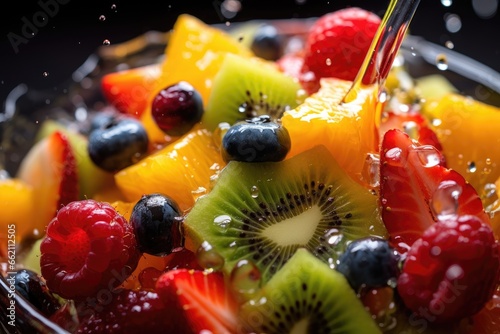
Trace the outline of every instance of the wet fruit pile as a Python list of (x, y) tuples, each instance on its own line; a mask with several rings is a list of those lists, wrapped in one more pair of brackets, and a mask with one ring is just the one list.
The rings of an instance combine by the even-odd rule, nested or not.
[[(0, 220), (2, 228), (15, 223), (19, 240), (34, 241), (16, 276), (17, 291), (47, 317), (71, 333), (127, 333), (141, 331), (175, 333), (494, 333), (500, 329), (500, 214), (500, 184), (500, 152), (490, 148), (500, 144), (500, 109), (448, 90), (428, 96), (424, 85), (408, 77), (403, 63), (392, 68), (384, 88), (365, 82), (352, 102), (344, 102), (380, 22), (379, 16), (359, 8), (348, 8), (319, 17), (306, 37), (301, 51), (288, 53), (274, 27), (264, 26), (232, 34), (214, 28), (187, 14), (178, 17), (164, 55), (159, 63), (107, 74), (102, 79), (102, 91), (109, 105), (83, 122), (76, 121), (70, 126), (51, 119), (42, 123), (36, 142), (22, 162), (18, 175), (0, 180), (0, 202), (5, 204)], [(0, 260), (6, 259), (6, 239), (0, 238)]]

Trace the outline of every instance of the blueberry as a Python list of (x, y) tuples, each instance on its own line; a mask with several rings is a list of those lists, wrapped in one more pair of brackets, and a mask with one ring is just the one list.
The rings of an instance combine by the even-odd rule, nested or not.
[(138, 245), (140, 251), (151, 255), (160, 256), (168, 255), (177, 249), (183, 247), (183, 239), (181, 234), (180, 225), (182, 221), (181, 211), (175, 201), (169, 197), (161, 194), (151, 194), (144, 196), (137, 202), (132, 211), (130, 219)]
[(123, 117), (121, 118), (116, 118), (106, 123), (102, 126), (92, 131), (89, 135), (88, 152), (91, 159), (95, 164), (106, 171), (113, 172), (120, 170), (133, 164), (146, 154), (148, 149), (148, 136), (146, 131), (141, 122), (130, 117)]
[(91, 118), (89, 133), (93, 132), (95, 130), (108, 127), (111, 123), (116, 122), (118, 115), (112, 112), (98, 112)]
[(57, 299), (48, 289), (45, 283), (40, 276), (35, 272), (27, 269), (23, 269), (16, 272), (14, 285), (16, 292), (23, 297), (42, 313), (48, 317), (54, 314), (61, 306)]
[(274, 61), (278, 59), (282, 56), (283, 52), (283, 44), (282, 37), (274, 26), (268, 24), (264, 24), (259, 27), (255, 33), (252, 40), (250, 47), (256, 56), (263, 58), (267, 60)]
[(152, 117), (160, 129), (167, 134), (173, 136), (179, 136), (184, 134), (190, 130), (194, 125), (201, 120), (204, 111), (202, 98), (199, 92), (193, 86), (186, 82), (182, 81), (181, 82), (171, 85), (160, 91), (155, 97), (152, 102)]
[(279, 161), (283, 160), (286, 156), (290, 149), (291, 145), (290, 137), (288, 131), (282, 125), (272, 121), (270, 117), (268, 115), (255, 117), (245, 121), (237, 122), (228, 129), (222, 140), (222, 157), (227, 162), (232, 160), (246, 162), (256, 162)]
[(395, 279), (399, 276), (400, 268), (399, 270), (400, 254), (393, 249), (385, 239), (374, 237), (366, 237), (354, 241), (348, 245), (345, 251), (339, 258), (339, 263), (336, 268), (339, 272), (343, 273), (355, 291), (357, 291), (364, 286), (368, 288), (375, 288), (387, 286), (389, 281)]

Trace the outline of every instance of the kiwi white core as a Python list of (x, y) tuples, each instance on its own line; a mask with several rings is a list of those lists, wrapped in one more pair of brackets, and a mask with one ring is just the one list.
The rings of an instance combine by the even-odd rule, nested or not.
[(323, 215), (320, 208), (316, 205), (314, 205), (307, 210), (296, 216), (288, 218), (278, 223), (266, 227), (262, 232), (265, 237), (281, 246), (287, 246), (300, 244), (301, 245), (306, 245), (313, 237), (315, 231)]

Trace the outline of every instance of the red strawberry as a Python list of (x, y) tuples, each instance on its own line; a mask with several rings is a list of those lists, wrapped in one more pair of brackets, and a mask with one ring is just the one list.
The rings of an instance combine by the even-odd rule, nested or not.
[(163, 302), (167, 305), (178, 305), (179, 317), (186, 319), (193, 332), (198, 333), (204, 331), (221, 334), (228, 333), (235, 333), (237, 328), (237, 304), (226, 287), (223, 274), (219, 272), (208, 272), (199, 270), (177, 269), (164, 273), (159, 279), (156, 286), (156, 290)]
[(404, 253), (417, 239), (421, 237), (424, 231), (442, 217), (449, 215), (474, 215), (489, 224), (489, 218), (484, 209), (482, 202), (475, 189), (457, 172), (441, 165), (442, 155), (434, 146), (422, 145), (411, 139), (409, 135), (398, 129), (391, 129), (386, 132), (383, 138), (380, 153), (380, 204), (382, 208), (382, 218), (389, 234), (391, 242), (398, 251)]
[(123, 282), (133, 271), (137, 265), (140, 256), (132, 229), (124, 217), (118, 214), (112, 206), (106, 203), (92, 200), (73, 201), (61, 209), (47, 227), (46, 236), (40, 245), (41, 257), (40, 262), (42, 275), (51, 291), (66, 299), (77, 299), (94, 296), (100, 291), (111, 291)]
[[(442, 153), (443, 149), (441, 144), (436, 134), (432, 129), (427, 119), (419, 112), (411, 109), (407, 112), (391, 111), (385, 112), (380, 125), (379, 132), (382, 140), (385, 133), (386, 132), (391, 129), (399, 129), (405, 132), (413, 139), (424, 145), (432, 145)], [(446, 167), (445, 159), (443, 154), (441, 165)]]
[(475, 216), (466, 215), (453, 217), (446, 220), (439, 221), (429, 227), (410, 249), (397, 284), (398, 292), (404, 303), (414, 313), (409, 317), (415, 321), (420, 318), (433, 323), (456, 323), (465, 317), (471, 316), (479, 312), (492, 297), (500, 277), (500, 264), (499, 245), (495, 240), (491, 227)]
[(305, 47), (305, 55), (303, 72), (312, 71), (318, 79), (322, 77), (334, 77), (350, 81), (354, 80), (362, 64), (381, 21), (380, 17), (369, 11), (355, 7), (350, 7), (333, 12), (320, 17), (312, 27), (307, 39)]
[(75, 156), (68, 137), (59, 131), (55, 131), (35, 144), (31, 149), (23, 160), (18, 173), (18, 177), (29, 185), (33, 187), (35, 200), (34, 205), (34, 211), (38, 213), (32, 226), (42, 232), (48, 224), (62, 206), (79, 198), (79, 186), (78, 171)]
[(86, 317), (78, 327), (77, 334), (102, 334), (135, 333), (187, 333), (179, 329), (180, 327), (179, 319), (175, 319), (171, 316), (170, 309), (163, 303), (155, 292), (140, 290), (129, 290), (123, 289), (114, 293), (108, 303), (89, 305), (85, 305), (89, 308), (83, 310), (83, 312), (87, 311), (92, 314)]
[(147, 107), (149, 100), (150, 91), (154, 88), (161, 73), (160, 64), (152, 64), (125, 70), (109, 73), (103, 76), (101, 83), (103, 93), (108, 102), (121, 112), (139, 118), (143, 112)]

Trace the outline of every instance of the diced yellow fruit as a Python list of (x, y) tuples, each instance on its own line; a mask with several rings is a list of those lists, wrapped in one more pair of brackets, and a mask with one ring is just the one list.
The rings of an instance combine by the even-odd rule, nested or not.
[(285, 112), (282, 118), (282, 124), (289, 132), (291, 139), (291, 149), (288, 156), (290, 157), (321, 144), (325, 145), (340, 165), (352, 178), (361, 183), (361, 176), (367, 153), (378, 153), (378, 138), (377, 121), (380, 117), (380, 107), (377, 101), (377, 89), (373, 87), (366, 87), (359, 90), (356, 97), (352, 102), (344, 103), (342, 101), (351, 87), (352, 82), (332, 78), (322, 79), (320, 90), (306, 99), (304, 103), (292, 110)]
[(151, 92), (147, 106), (141, 118), (146, 127), (150, 140), (157, 143), (166, 143), (165, 134), (158, 128), (151, 115), (151, 103), (158, 92), (168, 86), (181, 81), (187, 81), (199, 92), (206, 106), (212, 85), (212, 80), (221, 64), (223, 53), (232, 53), (244, 56), (254, 56), (249, 48), (224, 31), (213, 27), (188, 14), (181, 14), (175, 24), (168, 44), (165, 51), (165, 59), (161, 65), (161, 74), (156, 83), (155, 87)]
[(190, 209), (198, 197), (207, 193), (211, 187), (212, 179), (224, 165), (222, 158), (212, 139), (212, 132), (197, 126), (175, 142), (135, 164), (115, 174), (116, 185), (124, 195), (128, 202), (136, 202), (144, 195), (154, 193), (161, 193), (172, 197), (183, 211)]
[(31, 186), (19, 179), (0, 179), (0, 202), (2, 208), (0, 216), (0, 256), (4, 253), (7, 248), (9, 235), (14, 235), (10, 238), (16, 238), (10, 243), (15, 242), (17, 244), (25, 237), (32, 236), (35, 228), (33, 206), (34, 202), (33, 189)]
[(500, 175), (500, 127), (500, 108), (489, 105), (469, 97), (452, 93), (445, 96), (435, 103), (426, 105), (424, 112), (431, 119), (431, 123), (442, 145), (448, 167), (452, 168), (462, 174), (467, 181), (471, 183), (483, 198), (484, 186), (495, 183)]
[(438, 74), (432, 74), (434, 75), (429, 75), (415, 79), (416, 81), (416, 86), (419, 96), (426, 101), (434, 100), (438, 100), (450, 93), (456, 93), (457, 89), (453, 85), (451, 82), (442, 75)]

